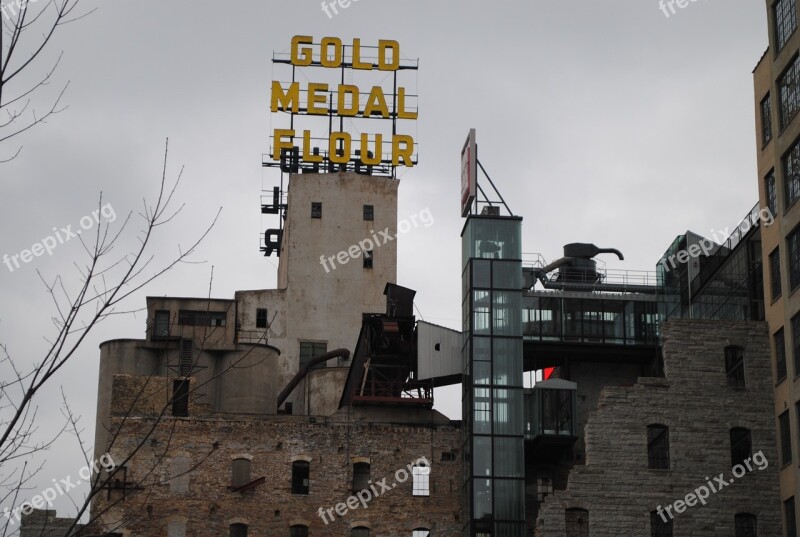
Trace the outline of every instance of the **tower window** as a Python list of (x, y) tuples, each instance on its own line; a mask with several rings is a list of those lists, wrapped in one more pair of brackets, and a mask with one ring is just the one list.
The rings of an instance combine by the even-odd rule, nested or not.
[(373, 221), (374, 219), (374, 206), (372, 205), (364, 205), (363, 208), (363, 217), (364, 221)]
[(256, 328), (267, 328), (268, 322), (268, 312), (266, 308), (258, 308), (256, 312)]
[(321, 219), (322, 217), (322, 203), (320, 202), (312, 202), (311, 213), (311, 218), (314, 219)]
[(647, 427), (648, 446), (648, 468), (653, 469), (670, 469), (669, 450), (669, 427), (662, 425), (654, 424)]
[(363, 250), (363, 268), (373, 269), (374, 258), (373, 255), (373, 250)]
[(310, 463), (306, 461), (296, 461), (292, 463), (292, 494), (309, 495), (309, 489)]
[(369, 537), (371, 531), (366, 527), (361, 526), (357, 527), (351, 529), (350, 536), (353, 537)]
[(412, 537), (429, 537), (430, 535), (430, 530), (426, 528), (415, 528), (412, 533)]

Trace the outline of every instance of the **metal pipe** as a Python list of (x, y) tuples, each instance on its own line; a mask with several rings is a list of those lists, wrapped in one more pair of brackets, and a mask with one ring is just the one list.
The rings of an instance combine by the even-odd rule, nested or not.
[(350, 355), (350, 350), (340, 348), (319, 356), (312, 358), (305, 367), (298, 372), (281, 392), (277, 399), (277, 407), (279, 408), (292, 392), (297, 385), (301, 382), (314, 366), (327, 361), (331, 359), (340, 357), (347, 361)]

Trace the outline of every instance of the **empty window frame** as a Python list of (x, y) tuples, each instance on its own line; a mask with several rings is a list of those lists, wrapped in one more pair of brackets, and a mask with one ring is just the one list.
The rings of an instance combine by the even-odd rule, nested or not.
[(304, 525), (292, 525), (290, 528), (290, 537), (308, 537), (308, 527)]
[(230, 525), (230, 537), (247, 537), (248, 533), (248, 526), (245, 524), (238, 523)]
[(412, 469), (413, 484), (412, 491), (412, 496), (430, 496), (430, 478), (431, 468), (426, 464), (422, 462), (418, 462)]
[(757, 537), (757, 518), (755, 515), (748, 513), (740, 513), (735, 515), (735, 537)]
[(781, 328), (773, 336), (775, 348), (776, 364), (776, 374), (777, 382), (784, 380), (787, 376), (787, 366), (785, 348), (785, 340), (783, 327)]
[(746, 428), (735, 427), (735, 428), (730, 429), (731, 459), (731, 465), (732, 467), (743, 463), (746, 459), (750, 459), (752, 455), (752, 440), (751, 431)]
[(650, 512), (650, 533), (651, 537), (673, 537), (673, 521), (662, 510), (662, 514), (660, 514), (656, 511)]
[(771, 116), (771, 97), (769, 92), (762, 101), (760, 105), (761, 111), (761, 124), (762, 144), (765, 146), (772, 139)]
[(767, 206), (773, 216), (777, 216), (778, 214), (777, 186), (774, 171), (773, 169), (765, 178), (765, 190)]
[(156, 310), (154, 317), (154, 324), (153, 328), (152, 339), (165, 338), (170, 336), (170, 310)]
[(775, 40), (776, 52), (780, 52), (786, 44), (791, 36), (797, 28), (797, 11), (796, 0), (778, 0), (773, 7), (773, 13), (775, 33)]
[(172, 415), (176, 417), (188, 417), (189, 389), (190, 383), (189, 379), (178, 379), (173, 381)]
[(770, 283), (771, 291), (771, 297), (773, 301), (780, 297), (782, 292), (781, 285), (780, 256), (779, 248), (776, 248), (769, 256)]
[(800, 140), (798, 140), (782, 158), (782, 167), (784, 179), (784, 210), (788, 210), (800, 197)]
[(264, 328), (264, 329), (268, 327), (268, 310), (265, 308), (257, 308), (256, 313), (256, 328)]
[(310, 463), (306, 461), (294, 461), (292, 464), (292, 494), (305, 495), (309, 495), (309, 489)]
[(791, 463), (792, 459), (792, 452), (791, 431), (789, 410), (787, 410), (779, 416), (780, 453), (781, 457), (781, 464), (784, 465)]
[(788, 265), (790, 289), (793, 291), (800, 285), (800, 224), (791, 231), (787, 237), (788, 254)]
[(429, 537), (430, 535), (430, 530), (426, 528), (415, 528), (412, 532), (412, 537)]
[(238, 458), (232, 461), (232, 471), (231, 488), (238, 488), (248, 484), (251, 480), (251, 461), (246, 458)]
[(322, 217), (322, 203), (320, 202), (312, 202), (311, 207), (311, 218), (314, 219), (321, 219)]
[(589, 537), (589, 512), (584, 509), (571, 508), (565, 510), (566, 534), (567, 537)]
[(667, 426), (658, 424), (650, 424), (647, 428), (648, 469), (670, 469), (669, 444), (669, 429)]
[(745, 388), (745, 376), (744, 353), (744, 348), (737, 346), (729, 346), (724, 349), (725, 355), (725, 366), (727, 382), (730, 387), (740, 389)]
[(365, 462), (353, 463), (353, 491), (358, 492), (366, 489), (369, 487), (370, 475), (370, 464)]
[(373, 250), (363, 250), (363, 268), (368, 269), (372, 269), (374, 264), (374, 257)]
[(372, 205), (363, 205), (363, 220), (366, 221), (374, 221), (374, 206)]

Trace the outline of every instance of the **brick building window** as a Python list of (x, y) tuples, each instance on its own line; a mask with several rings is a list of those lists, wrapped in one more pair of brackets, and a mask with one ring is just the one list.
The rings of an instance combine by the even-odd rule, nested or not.
[(238, 523), (236, 524), (230, 524), (230, 537), (247, 537), (248, 533), (248, 526), (245, 524)]
[(761, 116), (762, 144), (765, 146), (772, 139), (771, 118), (771, 98), (769, 92), (761, 102)]
[(788, 262), (789, 278), (790, 288), (793, 292), (800, 284), (800, 224), (791, 231), (787, 237), (787, 243), (789, 255)]
[(778, 0), (773, 7), (773, 13), (776, 45), (776, 49), (779, 53), (786, 44), (791, 36), (797, 28), (797, 8), (795, 0)]
[(648, 469), (670, 469), (669, 450), (669, 427), (657, 424), (653, 424), (647, 426)]
[(736, 464), (741, 464), (752, 456), (752, 442), (751, 431), (746, 428), (735, 427), (730, 430), (731, 456), (731, 467), (738, 465)]
[(267, 328), (268, 324), (268, 310), (265, 308), (258, 308), (256, 311), (256, 328)]
[(724, 349), (725, 355), (725, 363), (727, 382), (730, 387), (741, 389), (745, 388), (745, 377), (744, 354), (744, 348), (737, 346), (729, 346)]
[(773, 169), (765, 178), (765, 188), (767, 207), (773, 216), (778, 216), (777, 186), (774, 171)]
[(777, 383), (785, 379), (787, 375), (787, 368), (785, 348), (784, 332), (783, 327), (773, 335), (774, 340), (776, 360), (776, 371)]
[(308, 527), (304, 525), (294, 525), (290, 527), (290, 537), (308, 537)]
[(412, 537), (429, 537), (430, 535), (430, 530), (426, 528), (417, 528), (412, 531)]
[(665, 515), (663, 516), (656, 511), (650, 512), (650, 533), (651, 537), (673, 537), (673, 521)]
[(780, 453), (781, 457), (781, 464), (784, 465), (791, 463), (792, 459), (792, 451), (791, 432), (789, 411), (788, 410), (779, 416)]
[(292, 464), (292, 494), (296, 494), (309, 495), (309, 489), (310, 463), (306, 461), (294, 461)]
[(735, 515), (735, 537), (757, 537), (757, 517), (749, 513), (740, 513)]
[(773, 301), (780, 297), (782, 292), (781, 285), (780, 256), (779, 248), (777, 248), (769, 255), (771, 296)]
[(413, 496), (430, 496), (430, 478), (431, 468), (424, 463), (417, 463), (412, 469), (413, 484), (412, 493)]
[(350, 537), (369, 537), (371, 531), (366, 527), (361, 526), (352, 528), (350, 533)]
[(797, 86), (800, 81), (800, 64), (798, 61), (799, 56), (795, 56), (788, 67), (778, 79), (778, 86), (780, 98), (780, 128), (783, 129), (788, 125), (795, 115), (800, 105), (800, 87)]
[(565, 511), (566, 532), (566, 537), (589, 537), (589, 513), (587, 510), (575, 508), (570, 508)]
[(800, 312), (791, 318), (792, 340), (793, 350), (794, 372), (796, 377), (800, 371)]
[(321, 219), (322, 217), (322, 203), (320, 202), (312, 202), (311, 211), (311, 218), (314, 219)]
[(794, 537), (797, 535), (796, 531), (796, 514), (794, 497), (791, 497), (783, 502), (785, 537)]
[(189, 399), (189, 379), (179, 379), (173, 381), (172, 415), (176, 417), (188, 417), (189, 415), (188, 407)]
[(782, 158), (782, 166), (784, 178), (784, 187), (785, 193), (784, 210), (788, 210), (800, 197), (800, 140), (795, 142), (789, 151)]
[(369, 487), (370, 473), (370, 463), (360, 462), (353, 465), (353, 491), (358, 492), (366, 489)]
[(364, 205), (363, 208), (363, 220), (366, 221), (374, 221), (374, 206), (372, 205)]
[(231, 484), (232, 488), (239, 488), (249, 483), (251, 479), (251, 461), (246, 458), (236, 458), (232, 464), (232, 477)]

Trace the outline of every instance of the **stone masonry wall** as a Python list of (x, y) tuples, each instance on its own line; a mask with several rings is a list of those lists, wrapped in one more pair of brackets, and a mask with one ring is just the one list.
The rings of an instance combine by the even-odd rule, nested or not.
[[(640, 378), (634, 386), (606, 386), (595, 409), (589, 409), (589, 420), (583, 432), (586, 442), (586, 464), (577, 466), (571, 471), (567, 490), (555, 492), (543, 501), (537, 523), (536, 536), (565, 536), (565, 508), (581, 508), (589, 511), (589, 525), (591, 537), (650, 536), (650, 512), (673, 503), (722, 473), (727, 481), (732, 479), (729, 431), (733, 426), (751, 429), (754, 454), (761, 450), (769, 464), (765, 470), (754, 469), (711, 496), (705, 506), (697, 505), (674, 517), (674, 535), (701, 537), (728, 537), (734, 534), (734, 515), (743, 511), (758, 516), (758, 535), (778, 536), (782, 534), (774, 415), (773, 410), (770, 352), (766, 323), (673, 320), (666, 323), (663, 328), (666, 378)], [(670, 470), (649, 470), (647, 462), (647, 427), (650, 423), (669, 426)], [(737, 344), (745, 349), (746, 390), (727, 386), (724, 347)]]

